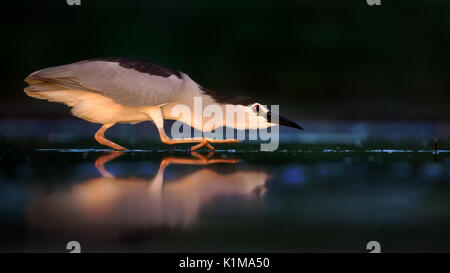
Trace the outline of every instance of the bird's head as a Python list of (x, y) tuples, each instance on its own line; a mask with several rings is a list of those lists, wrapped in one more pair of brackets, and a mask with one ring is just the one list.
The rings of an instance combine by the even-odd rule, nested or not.
[[(199, 86), (202, 92), (202, 96), (208, 104), (219, 105), (221, 109), (225, 111), (224, 121), (223, 125), (239, 129), (263, 129), (277, 125), (281, 125), (298, 129), (303, 130), (301, 126), (294, 122), (268, 109), (268, 107), (247, 97), (221, 93), (216, 93)], [(229, 116), (233, 115), (232, 121), (228, 120)], [(271, 110), (275, 110), (272, 106)]]
[(303, 130), (301, 126), (294, 122), (284, 117), (279, 115), (278, 113), (274, 113), (267, 108), (267, 106), (257, 102), (252, 103), (246, 106), (237, 106), (238, 108), (242, 108), (243, 111), (245, 111), (249, 118), (247, 123), (245, 127), (247, 129), (263, 129), (277, 125), (281, 125), (298, 129)]

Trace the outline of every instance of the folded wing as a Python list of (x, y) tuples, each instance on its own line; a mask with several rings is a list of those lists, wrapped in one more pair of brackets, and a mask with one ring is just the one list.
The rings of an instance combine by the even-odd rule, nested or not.
[(128, 106), (150, 106), (159, 105), (171, 102), (179, 96), (183, 86), (185, 74), (148, 62), (122, 58), (107, 58), (84, 61), (45, 69), (30, 74), (25, 80), (29, 85), (28, 92), (39, 92), (48, 91), (57, 92), (61, 90), (77, 90), (93, 92), (101, 94), (112, 99), (116, 102)]

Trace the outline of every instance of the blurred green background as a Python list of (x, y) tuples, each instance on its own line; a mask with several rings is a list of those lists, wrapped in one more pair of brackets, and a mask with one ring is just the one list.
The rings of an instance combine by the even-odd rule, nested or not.
[(81, 0), (81, 6), (69, 6), (65, 0), (41, 1), (16, 0), (3, 2), (1, 22), (2, 81), (0, 118), (25, 117), (69, 117), (70, 113), (65, 106), (45, 102), (26, 97), (22, 90), (25, 86), (23, 79), (31, 72), (44, 68), (97, 57), (121, 56), (148, 60), (186, 72), (199, 83), (215, 91), (248, 95), (263, 103), (280, 105), (281, 111), (296, 119), (402, 120), (450, 120), (449, 68), (450, 60), (450, 2), (446, 0), (414, 0), (383, 1), (381, 6), (369, 6), (365, 0), (337, 1), (308, 0), (256, 1), (213, 1), (209, 0), (193, 1), (166, 0), (162, 1), (95, 1)]

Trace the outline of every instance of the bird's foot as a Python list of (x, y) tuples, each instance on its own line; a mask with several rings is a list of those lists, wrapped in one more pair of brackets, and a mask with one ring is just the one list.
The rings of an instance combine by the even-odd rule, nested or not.
[(198, 143), (198, 144), (191, 147), (189, 151), (194, 151), (200, 148), (205, 146), (206, 147), (212, 151), (216, 150), (215, 149), (211, 144), (212, 143), (239, 143), (240, 141), (236, 139), (224, 139), (226, 140), (209, 139), (205, 138), (201, 139), (180, 139), (180, 140), (168, 138), (161, 138), (162, 142), (166, 144), (173, 145), (171, 144), (192, 143)]
[(95, 133), (94, 137), (97, 142), (103, 145), (107, 146), (116, 150), (127, 150), (127, 149), (105, 138), (104, 134), (107, 129), (114, 125), (115, 124), (105, 124)]
[(206, 154), (201, 154), (197, 152), (193, 151), (191, 153), (192, 156), (197, 158), (201, 163), (207, 165), (205, 164), (224, 163), (230, 163), (234, 164), (238, 162), (239, 162), (240, 159), (223, 159), (225, 158), (217, 159), (213, 159), (212, 156), (214, 155), (214, 151), (210, 151)]
[(204, 146), (211, 150), (212, 151), (216, 150), (215, 149), (211, 144), (210, 145), (206, 139), (205, 139), (203, 140), (199, 143), (200, 144), (195, 145), (190, 148), (190, 151), (193, 152), (200, 148)]
[(97, 142), (101, 144), (109, 147), (116, 150), (126, 150), (128, 149), (111, 141), (107, 139), (100, 135), (97, 135), (96, 133), (95, 138), (97, 141)]
[(204, 146), (213, 151), (216, 149), (209, 143), (239, 143), (240, 141), (236, 139), (227, 139), (223, 140), (209, 139), (205, 139), (207, 138), (200, 140), (199, 144), (196, 145), (190, 148), (191, 151), (194, 151)]
[(121, 151), (126, 150), (128, 149), (124, 147), (113, 142), (106, 139), (104, 140), (107, 140), (103, 143), (100, 144), (102, 144), (110, 147), (114, 149), (114, 150)]

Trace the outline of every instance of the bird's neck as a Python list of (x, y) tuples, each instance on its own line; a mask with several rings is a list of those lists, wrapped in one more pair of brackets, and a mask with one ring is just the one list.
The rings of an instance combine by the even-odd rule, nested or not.
[[(205, 132), (209, 132), (221, 127), (230, 127), (238, 129), (249, 129), (248, 118), (247, 120), (245, 107), (241, 105), (221, 104), (207, 100), (200, 100), (192, 102), (191, 106), (180, 104), (170, 104), (163, 106), (163, 111), (164, 119), (176, 120), (184, 123), (198, 130)], [(206, 101), (206, 103), (200, 103), (200, 101)]]
[[(166, 119), (175, 120), (183, 122), (192, 127), (196, 129), (201, 130), (205, 127), (210, 120), (215, 118), (216, 113), (223, 113), (224, 116), (226, 109), (225, 105), (217, 104), (210, 96), (203, 94), (199, 93), (193, 97), (179, 101), (167, 104), (162, 107), (163, 118)], [(225, 117), (218, 116), (216, 124), (221, 126)]]
[(184, 85), (180, 96), (174, 99), (174, 101), (162, 107), (164, 119), (168, 119), (180, 121), (196, 129), (204, 131), (210, 131), (222, 126), (225, 126), (227, 117), (227, 110), (229, 113), (231, 109), (244, 111), (243, 106), (239, 105), (226, 104), (217, 102), (214, 97), (214, 93), (203, 88), (193, 81), (188, 78)]

